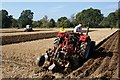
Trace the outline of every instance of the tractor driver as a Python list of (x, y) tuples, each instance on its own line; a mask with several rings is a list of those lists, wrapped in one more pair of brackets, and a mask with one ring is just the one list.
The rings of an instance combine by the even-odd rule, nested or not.
[(83, 34), (82, 31), (82, 23), (81, 23), (74, 28), (74, 33), (82, 35)]
[(82, 34), (83, 36), (82, 27), (82, 23), (78, 23), (80, 24), (75, 27), (73, 33), (74, 31), (74, 35), (78, 40)]

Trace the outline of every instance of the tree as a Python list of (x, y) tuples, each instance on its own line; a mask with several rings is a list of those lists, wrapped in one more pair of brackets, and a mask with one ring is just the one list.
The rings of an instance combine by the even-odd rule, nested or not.
[(14, 27), (19, 28), (19, 26), (17, 25), (19, 25), (17, 20), (13, 18), (12, 21), (11, 27)]
[(51, 19), (50, 20), (48, 24), (49, 27), (52, 28), (56, 26), (55, 20), (53, 18)]
[(32, 27), (42, 27), (42, 21), (40, 20), (36, 21), (33, 21), (32, 25), (34, 26)]
[(100, 22), (99, 26), (100, 24), (100, 27), (106, 28), (110, 27), (109, 22), (107, 18), (108, 17), (104, 17), (104, 19)]
[[(118, 10), (117, 9), (118, 17), (118, 22), (116, 23), (118, 23), (117, 27), (120, 27), (120, 5)], [(119, 3), (120, 4), (120, 0)]]
[(70, 20), (70, 27), (74, 27), (78, 24), (76, 22), (76, 18), (75, 14), (72, 14)]
[(65, 28), (70, 28), (71, 22), (70, 24), (70, 20), (66, 19), (68, 20), (65, 20), (63, 25), (64, 25)]
[(2, 28), (2, 11), (0, 11), (0, 28)]
[(75, 21), (75, 14), (72, 14), (70, 18), (70, 21), (73, 22)]
[(68, 17), (62, 17), (58, 19), (57, 22), (57, 27), (62, 27), (60, 26), (68, 27), (70, 23), (70, 21), (66, 18)]
[(33, 27), (38, 27), (39, 23), (38, 25), (38, 21), (33, 21), (32, 23)]
[(1, 23), (0, 24), (1, 25), (2, 24), (1, 28), (9, 28), (11, 26), (13, 17), (11, 16), (13, 15), (8, 15), (8, 12), (5, 10), (1, 10), (0, 13), (0, 22), (3, 22)]
[(110, 21), (110, 26), (115, 27), (118, 19), (116, 12), (112, 12), (114, 13), (110, 13), (107, 18), (108, 18), (109, 23)]
[(30, 11), (32, 10), (23, 10), (18, 20), (19, 23), (21, 27), (25, 27), (27, 25), (32, 25), (33, 19), (32, 21), (33, 17), (33, 15), (34, 13)]
[(85, 27), (89, 21), (91, 25), (91, 27), (97, 27), (99, 24), (103, 19), (103, 14), (100, 13), (102, 12), (98, 9), (89, 8), (89, 9), (84, 10), (81, 12), (79, 12), (76, 16), (76, 20), (78, 25), (81, 21)]
[(112, 27), (116, 27), (118, 23), (118, 11), (114, 11), (116, 12), (111, 12), (108, 16), (104, 18), (102, 22), (100, 24), (101, 26), (109, 28)]
[(40, 21), (42, 22), (42, 26), (40, 27), (47, 28), (48, 26), (48, 18), (46, 14)]

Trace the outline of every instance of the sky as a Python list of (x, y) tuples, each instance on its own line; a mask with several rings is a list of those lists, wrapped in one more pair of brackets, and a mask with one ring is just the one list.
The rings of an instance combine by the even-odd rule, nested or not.
[(23, 10), (28, 10), (28, 9), (32, 11), (34, 14), (33, 20), (37, 20), (35, 21), (42, 19), (46, 14), (50, 20), (52, 17), (55, 21), (56, 20), (61, 17), (66, 16), (68, 18), (70, 18), (70, 16), (79, 12), (80, 12), (85, 9), (92, 8), (101, 10), (101, 12), (105, 17), (108, 16), (109, 13), (112, 12), (116, 11), (118, 8), (118, 2), (2, 2), (2, 8), (0, 9), (4, 9), (8, 11), (9, 15), (14, 15), (12, 16), (16, 19), (18, 19), (20, 15)]

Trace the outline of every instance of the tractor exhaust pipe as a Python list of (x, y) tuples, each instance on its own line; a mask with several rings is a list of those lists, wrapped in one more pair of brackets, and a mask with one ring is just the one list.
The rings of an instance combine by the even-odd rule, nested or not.
[(86, 35), (88, 35), (89, 29), (89, 25), (90, 27), (89, 21), (87, 24), (87, 28)]

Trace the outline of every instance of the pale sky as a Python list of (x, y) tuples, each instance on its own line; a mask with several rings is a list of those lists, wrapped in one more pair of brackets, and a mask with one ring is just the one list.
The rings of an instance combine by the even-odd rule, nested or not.
[(6, 0), (4, 0), (2, 3), (2, 8), (0, 9), (4, 9), (8, 11), (9, 15), (13, 15), (14, 18), (18, 19), (20, 15), (23, 10), (30, 9), (34, 14), (33, 20), (38, 20), (43, 19), (41, 18), (45, 15), (47, 15), (50, 20), (52, 18), (56, 20), (61, 17), (66, 16), (67, 18), (71, 18), (69, 17), (73, 14), (75, 14), (85, 9), (87, 9), (91, 7), (96, 9), (100, 9), (102, 14), (105, 16), (106, 16), (111, 12), (116, 11), (118, 8), (118, 2), (23, 2), (25, 1), (21, 2), (9, 2)]

